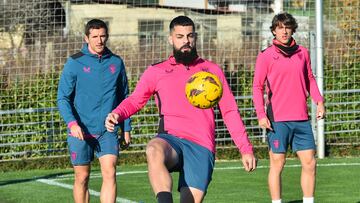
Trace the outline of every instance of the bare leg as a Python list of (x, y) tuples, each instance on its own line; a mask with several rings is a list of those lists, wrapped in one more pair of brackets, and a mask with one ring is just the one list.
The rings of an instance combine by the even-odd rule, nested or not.
[(301, 178), (301, 185), (304, 197), (314, 197), (316, 173), (316, 166), (315, 151), (313, 150), (304, 150), (302, 151), (298, 151), (297, 154), (301, 162), (302, 167)]
[(99, 159), (101, 167), (102, 179), (102, 184), (100, 196), (100, 199), (102, 203), (114, 203), (116, 199), (117, 192), (116, 177), (116, 170), (117, 156), (108, 154), (110, 155), (105, 155), (100, 157)]
[(271, 151), (269, 151), (270, 159), (270, 168), (268, 177), (268, 181), (270, 193), (272, 200), (277, 200), (281, 199), (281, 175), (283, 168), (285, 164), (285, 154), (283, 153), (280, 154), (274, 153)]
[(90, 165), (82, 165), (80, 166), (74, 166), (74, 170), (75, 176), (73, 192), (74, 202), (77, 203), (88, 203), (89, 201), (89, 195), (88, 186), (90, 171)]
[(179, 160), (178, 156), (175, 150), (164, 140), (160, 138), (153, 138), (148, 144), (146, 150), (147, 161), (148, 167), (148, 176), (153, 190), (156, 196), (160, 192), (172, 192), (172, 179), (168, 169), (174, 167)]
[(190, 187), (182, 187), (180, 190), (180, 202), (183, 203), (201, 203), (203, 200), (205, 194), (204, 193), (204, 192), (198, 189)]

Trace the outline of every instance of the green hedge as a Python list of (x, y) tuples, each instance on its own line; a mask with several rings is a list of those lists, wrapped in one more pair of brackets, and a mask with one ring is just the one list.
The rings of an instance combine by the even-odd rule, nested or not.
[[(26, 109), (49, 109), (51, 110), (40, 112), (23, 112), (4, 114), (1, 115), (1, 127), (0, 148), (0, 161), (5, 160), (27, 158), (37, 158), (51, 156), (59, 156), (67, 154), (66, 136), (66, 127), (56, 110), (56, 98), (59, 72), (53, 69), (46, 73), (39, 73), (26, 78), (18, 78), (7, 83), (7, 86), (0, 89), (1, 98), (0, 109), (7, 111)], [(360, 89), (360, 64), (354, 63), (348, 66), (337, 69), (329, 65), (325, 65), (325, 90), (337, 90)], [(349, 113), (335, 114), (328, 114), (326, 121), (327, 122), (359, 120), (359, 114), (350, 112), (360, 109), (360, 93), (351, 93), (341, 94), (333, 93), (324, 95), (327, 102), (340, 102), (339, 104), (327, 106), (327, 112), (344, 112), (349, 111)], [(238, 93), (251, 92), (251, 84), (252, 72), (242, 69), (242, 71), (227, 73), (228, 78), (232, 78), (229, 82), (234, 93)], [(133, 117), (133, 124), (146, 123), (155, 123), (158, 119), (156, 105), (148, 105), (137, 115), (152, 114), (155, 116), (139, 116)], [(132, 134), (146, 134), (150, 136), (146, 137), (140, 137), (132, 139), (134, 144), (142, 144), (147, 143), (151, 136), (155, 134), (157, 130), (157, 126), (149, 126), (147, 127), (135, 127)], [(340, 138), (349, 138), (349, 142), (351, 141), (350, 136), (354, 137), (359, 140), (360, 132), (356, 131), (351, 133), (338, 133), (334, 135), (327, 136), (327, 144), (342, 142), (345, 140)], [(337, 125), (331, 124), (325, 126), (325, 131), (328, 132), (338, 130), (358, 130), (358, 124), (355, 122), (345, 122)], [(253, 104), (251, 98), (238, 101), (239, 108), (251, 108)], [(255, 117), (255, 112), (246, 110), (241, 112), (243, 118)], [(257, 121), (254, 119), (245, 121), (245, 126), (257, 126)], [(220, 143), (221, 147), (226, 147), (233, 146), (231, 141)], [(138, 80), (130, 80), (131, 89), (133, 89)], [(134, 147), (129, 150), (143, 150), (143, 147)], [(230, 137), (227, 133), (217, 135), (220, 137)], [(34, 142), (34, 144), (21, 144), (25, 142)], [(255, 130), (250, 133), (262, 133)], [(19, 152), (25, 152), (25, 154), (16, 154)], [(13, 155), (6, 156), (7, 153), (12, 153)], [(254, 142), (255, 145), (262, 144)], [(220, 127), (224, 125), (220, 123)]]
[[(17, 160), (2, 162), (0, 165), (0, 172), (4, 172), (18, 170), (43, 169), (52, 169), (67, 168), (71, 168), (70, 157), (41, 157), (43, 158)], [(326, 147), (326, 157), (356, 157), (360, 156), (360, 146), (352, 145), (346, 146), (336, 146)], [(121, 153), (118, 162), (118, 166), (127, 165), (131, 165), (142, 164), (146, 163), (146, 157), (144, 152), (138, 152), (136, 153), (133, 152), (129, 153)], [(217, 150), (216, 156), (216, 160), (238, 160), (241, 158), (240, 154), (236, 148), (223, 148)], [(257, 159), (268, 159), (268, 152), (267, 147), (256, 147), (254, 150)], [(94, 166), (99, 166), (99, 162), (96, 158), (92, 164)], [(295, 158), (295, 154), (288, 152), (287, 157)]]

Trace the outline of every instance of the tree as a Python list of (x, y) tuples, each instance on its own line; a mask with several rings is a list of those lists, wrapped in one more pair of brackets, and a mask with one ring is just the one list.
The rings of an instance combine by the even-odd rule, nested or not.
[(0, 12), (0, 31), (8, 33), (10, 37), (12, 48), (19, 48), (23, 45), (21, 43), (19, 47), (15, 47), (14, 40), (14, 34), (19, 32), (21, 30), (23, 31), (22, 36), (22, 41), (26, 44), (33, 44), (36, 38), (43, 35), (51, 36), (60, 30), (65, 26), (65, 12), (60, 2), (56, 0), (49, 0), (45, 1), (39, 0), (13, 0), (9, 1), (3, 0), (5, 1), (0, 1), (0, 7), (3, 8)]

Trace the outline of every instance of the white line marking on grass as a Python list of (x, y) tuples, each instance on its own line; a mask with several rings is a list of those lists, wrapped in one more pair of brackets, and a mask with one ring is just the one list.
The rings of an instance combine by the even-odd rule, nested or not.
[(121, 172), (117, 172), (116, 175), (120, 175), (131, 174), (139, 174), (146, 173), (149, 171), (145, 170), (147, 171), (135, 171)]
[[(57, 178), (53, 179), (38, 179), (37, 181), (45, 184), (57, 186), (72, 190), (73, 189), (73, 185), (66, 184), (57, 182), (55, 180), (73, 179), (73, 174), (69, 175), (65, 175), (59, 176)], [(318, 167), (324, 167), (343, 166), (360, 166), (360, 163), (330, 163), (328, 164), (317, 164)], [(131, 174), (143, 174), (149, 172), (146, 170), (142, 170), (144, 171), (133, 171), (117, 172), (116, 174), (117, 176)], [(214, 170), (229, 170), (238, 169), (242, 169), (245, 167), (241, 167), (240, 166), (236, 167), (215, 167)], [(136, 202), (126, 199), (117, 197), (115, 202), (124, 203), (136, 203)], [(96, 191), (89, 189), (90, 196), (91, 195), (99, 197), (100, 193)], [(301, 167), (301, 165), (299, 164), (294, 164), (292, 165), (285, 165), (285, 167), (290, 168)], [(101, 177), (101, 176), (100, 172), (99, 174), (91, 174), (91, 178)], [(260, 169), (269, 168), (269, 166), (257, 166), (257, 169)]]
[[(52, 185), (72, 190), (73, 189), (73, 185), (71, 185), (63, 183), (56, 182), (56, 180), (73, 179), (73, 174), (69, 174), (71, 175), (61, 175), (54, 179), (38, 179), (37, 181), (45, 184)], [(328, 164), (317, 164), (318, 167), (324, 167), (343, 166), (360, 166), (360, 163), (330, 163)], [(144, 171), (133, 171), (117, 172), (116, 174), (117, 176), (131, 174), (143, 174), (149, 172), (146, 170), (142, 170)], [(244, 167), (239, 166), (237, 167), (215, 167), (214, 170), (228, 170), (239, 169), (243, 169)], [(117, 197), (115, 202), (124, 203), (138, 203), (124, 198)], [(100, 197), (100, 192), (98, 192), (94, 190), (89, 189), (89, 194), (95, 196)], [(285, 167), (290, 168), (301, 167), (301, 165), (299, 164), (294, 164), (292, 165), (285, 165)], [(91, 178), (101, 177), (101, 176), (100, 172), (99, 174), (91, 174)], [(257, 166), (257, 169), (260, 169), (269, 168), (269, 166)]]
[[(128, 171), (126, 172), (118, 172), (117, 171), (116, 176), (122, 175), (133, 174), (140, 174), (147, 173), (147, 171)], [(62, 175), (58, 176), (55, 178), (52, 179), (54, 180), (62, 180), (73, 179), (74, 177), (74, 175), (72, 174), (65, 174), (67, 175)], [(102, 178), (101, 173), (91, 173), (90, 178), (90, 179), (93, 178)]]
[[(317, 164), (318, 167), (323, 167), (342, 166), (360, 166), (360, 163), (330, 163), (328, 164)], [(117, 176), (131, 174), (143, 174), (149, 172), (146, 170), (142, 171), (133, 171), (117, 172), (116, 174)], [(245, 167), (239, 166), (235, 166), (231, 167), (215, 167), (214, 170), (229, 170), (238, 169), (242, 169)], [(61, 175), (54, 179), (55, 180), (73, 179), (73, 174), (70, 174), (66, 175)], [(292, 165), (285, 165), (286, 168), (292, 168), (301, 167), (301, 165), (299, 164), (294, 164)], [(92, 173), (90, 178), (101, 178), (101, 174), (100, 173), (96, 174)], [(270, 167), (267, 165), (263, 165), (261, 166), (257, 166), (257, 169), (265, 169)], [(240, 162), (239, 162), (240, 164), (242, 163)]]
[[(319, 166), (323, 167), (340, 166), (360, 166), (360, 163), (332, 163), (328, 164), (317, 164), (318, 168)], [(237, 167), (215, 167), (215, 170), (225, 170), (238, 169), (242, 169), (245, 167), (240, 167), (241, 166)], [(292, 165), (285, 165), (285, 168), (290, 168), (301, 167), (301, 165), (299, 164), (294, 164)], [(257, 166), (256, 168), (258, 169), (269, 168), (269, 166)]]
[[(60, 183), (53, 180), (45, 179), (38, 179), (37, 181), (45, 184), (57, 186), (68, 189), (73, 189), (73, 186), (68, 184)], [(116, 200), (116, 202), (123, 203), (138, 203), (127, 199), (117, 197)], [(95, 196), (100, 197), (100, 193), (94, 190), (89, 189), (89, 194)]]

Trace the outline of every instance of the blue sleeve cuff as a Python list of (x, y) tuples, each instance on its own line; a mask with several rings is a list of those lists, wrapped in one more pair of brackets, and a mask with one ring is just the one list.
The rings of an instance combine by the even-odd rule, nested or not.
[(123, 131), (126, 132), (130, 132), (132, 130), (131, 123), (131, 119), (129, 118), (125, 120), (124, 121), (124, 127)]

